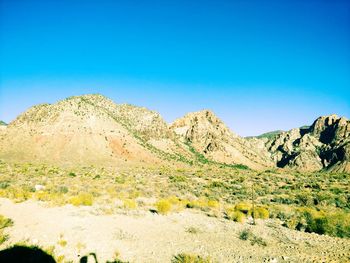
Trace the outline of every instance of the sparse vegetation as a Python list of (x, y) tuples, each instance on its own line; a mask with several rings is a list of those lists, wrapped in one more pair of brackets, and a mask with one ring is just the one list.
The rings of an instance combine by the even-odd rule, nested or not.
[(340, 211), (331, 211), (317, 210), (312, 208), (306, 207), (278, 207), (274, 212), (273, 216), (280, 219), (284, 221), (283, 225), (289, 228), (301, 231), (309, 232), (313, 232), (319, 234), (326, 234), (331, 236), (344, 237), (350, 238), (350, 214), (346, 212)]
[(127, 199), (123, 200), (123, 207), (127, 209), (136, 209), (137, 207), (137, 202), (136, 204), (135, 200), (131, 199)]
[[(105, 211), (109, 214), (113, 213), (119, 209), (150, 209), (153, 204), (158, 213), (165, 214), (176, 212), (186, 209), (197, 209), (218, 217), (225, 217), (234, 221), (244, 223), (251, 216), (257, 219), (277, 218), (284, 222), (284, 226), (301, 231), (312, 232), (341, 237), (349, 237), (349, 199), (350, 193), (348, 188), (349, 174), (343, 173), (324, 173), (320, 172), (310, 173), (267, 171), (259, 174), (251, 170), (240, 170), (230, 167), (212, 164), (205, 169), (200, 167), (173, 169), (169, 167), (141, 168), (126, 168), (117, 172), (111, 169), (91, 167), (76, 167), (74, 171), (47, 165), (39, 165), (26, 163), (16, 164), (6, 163), (0, 160), (0, 170), (2, 177), (0, 184), (0, 197), (6, 197), (18, 202), (34, 199), (57, 205), (72, 204), (76, 206), (92, 206), (95, 202), (106, 205)], [(251, 182), (255, 185), (256, 204), (253, 212), (251, 202)], [(136, 201), (138, 197), (149, 198), (157, 198), (158, 202), (152, 203)], [(33, 186), (45, 184), (45, 189), (36, 191)], [(121, 202), (121, 205), (113, 205), (114, 202)], [(73, 172), (75, 176), (68, 175)]]
[(256, 244), (262, 246), (266, 246), (267, 244), (262, 238), (257, 236), (249, 229), (244, 229), (239, 233), (239, 237), (241, 240), (248, 241), (246, 240), (250, 241), (251, 245), (255, 245)]
[(76, 196), (74, 196), (69, 199), (69, 203), (75, 206), (79, 206), (82, 205), (87, 206), (91, 206), (93, 203), (93, 196), (91, 194), (87, 193), (81, 193)]
[(209, 257), (202, 257), (198, 255), (181, 253), (173, 257), (172, 261), (170, 262), (175, 263), (210, 263), (212, 262)]
[(195, 227), (190, 227), (187, 229), (186, 230), (187, 233), (196, 234), (201, 233), (201, 230), (199, 228)]
[(8, 235), (4, 233), (4, 229), (13, 225), (13, 221), (12, 220), (5, 217), (1, 215), (0, 216), (0, 245), (7, 241), (8, 239)]

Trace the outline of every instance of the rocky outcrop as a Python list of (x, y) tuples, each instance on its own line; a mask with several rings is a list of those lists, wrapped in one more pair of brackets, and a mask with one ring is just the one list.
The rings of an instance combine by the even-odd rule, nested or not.
[(349, 150), (350, 136), (350, 121), (343, 117), (341, 118), (336, 115), (319, 117), (310, 127), (293, 129), (287, 132), (282, 132), (274, 138), (266, 142), (266, 146), (277, 166), (282, 168), (286, 167), (309, 171), (317, 171), (322, 169), (336, 171), (341, 171), (350, 172), (349, 166), (350, 158)]
[(241, 137), (234, 133), (212, 112), (208, 110), (204, 110), (198, 112), (190, 113), (172, 123), (170, 127), (174, 130), (177, 135), (184, 141), (188, 143), (198, 152), (210, 160), (228, 164), (243, 164), (256, 169), (260, 169), (272, 165), (269, 154), (262, 143), (259, 148), (259, 143), (255, 144)]

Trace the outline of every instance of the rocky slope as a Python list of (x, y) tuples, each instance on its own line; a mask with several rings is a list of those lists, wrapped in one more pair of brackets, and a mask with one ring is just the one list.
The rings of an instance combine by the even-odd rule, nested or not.
[(140, 162), (156, 164), (162, 161), (161, 155), (168, 157), (165, 152), (160, 149), (153, 147), (151, 143), (161, 142), (163, 148), (172, 153), (176, 150), (187, 151), (174, 143), (170, 135), (171, 131), (167, 128), (166, 124), (157, 113), (141, 108), (128, 105), (118, 105), (104, 96), (98, 95), (86, 95), (82, 96), (71, 97), (53, 104), (45, 104), (34, 106), (10, 123), (0, 138), (0, 158), (20, 160), (40, 160), (58, 163), (75, 164), (104, 164), (113, 165), (123, 162)]
[(243, 164), (255, 169), (262, 169), (273, 165), (270, 159), (270, 154), (267, 152), (262, 143), (254, 143), (243, 138), (234, 133), (212, 112), (208, 110), (204, 110), (198, 112), (190, 113), (174, 122), (170, 126), (181, 139), (189, 144), (198, 152), (202, 154), (209, 159), (217, 162), (229, 164)]
[(278, 167), (283, 167), (295, 168), (299, 170), (316, 171), (323, 169), (334, 171), (341, 171), (350, 172), (350, 121), (343, 117), (339, 117), (336, 115), (322, 116), (315, 120), (313, 124), (309, 127), (293, 129), (287, 132), (283, 132), (271, 139), (265, 139), (267, 149), (271, 154), (273, 160)]

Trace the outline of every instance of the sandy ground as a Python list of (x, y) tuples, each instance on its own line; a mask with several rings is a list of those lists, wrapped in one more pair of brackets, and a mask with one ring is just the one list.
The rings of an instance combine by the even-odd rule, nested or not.
[[(5, 229), (11, 238), (4, 244), (2, 248), (18, 242), (25, 241), (31, 244), (37, 244), (43, 247), (55, 246), (55, 256), (64, 255), (66, 260), (78, 262), (80, 257), (91, 252), (96, 253), (100, 263), (113, 259), (116, 252), (120, 252), (120, 258), (132, 262), (170, 262), (173, 255), (183, 252), (209, 256), (216, 262), (350, 262), (350, 240), (329, 237), (295, 231), (282, 227), (274, 221), (267, 220), (254, 226), (236, 223), (228, 220), (209, 217), (200, 211), (187, 210), (165, 216), (156, 214), (146, 211), (135, 211), (127, 214), (105, 215), (100, 215), (97, 207), (76, 207), (69, 205), (61, 207), (49, 207), (44, 203), (33, 201), (28, 201), (21, 203), (14, 203), (7, 199), (0, 198), (0, 214), (10, 218), (14, 221), (14, 226)], [(250, 228), (254, 234), (262, 238), (267, 242), (267, 246), (251, 245), (249, 241), (239, 240), (239, 232), (246, 228)], [(191, 233), (190, 228), (194, 228), (196, 233)], [(64, 244), (60, 240), (65, 240), (68, 244)]]

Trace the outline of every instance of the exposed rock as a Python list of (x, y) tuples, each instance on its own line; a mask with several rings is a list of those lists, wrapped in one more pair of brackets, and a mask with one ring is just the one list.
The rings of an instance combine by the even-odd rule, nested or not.
[(274, 161), (278, 167), (282, 167), (296, 168), (300, 170), (315, 171), (325, 169), (335, 171), (342, 171), (349, 172), (350, 150), (349, 151), (350, 131), (350, 121), (343, 117), (341, 119), (336, 115), (319, 117), (310, 127), (294, 129), (287, 132), (283, 132), (271, 140), (267, 141), (266, 145)]
[(269, 154), (261, 143), (258, 147), (258, 143), (249, 141), (232, 132), (214, 113), (208, 110), (204, 110), (198, 112), (190, 113), (172, 123), (170, 127), (186, 142), (190, 143), (196, 151), (202, 154), (207, 158), (215, 161), (230, 164), (244, 164), (252, 168), (259, 169), (272, 165)]

